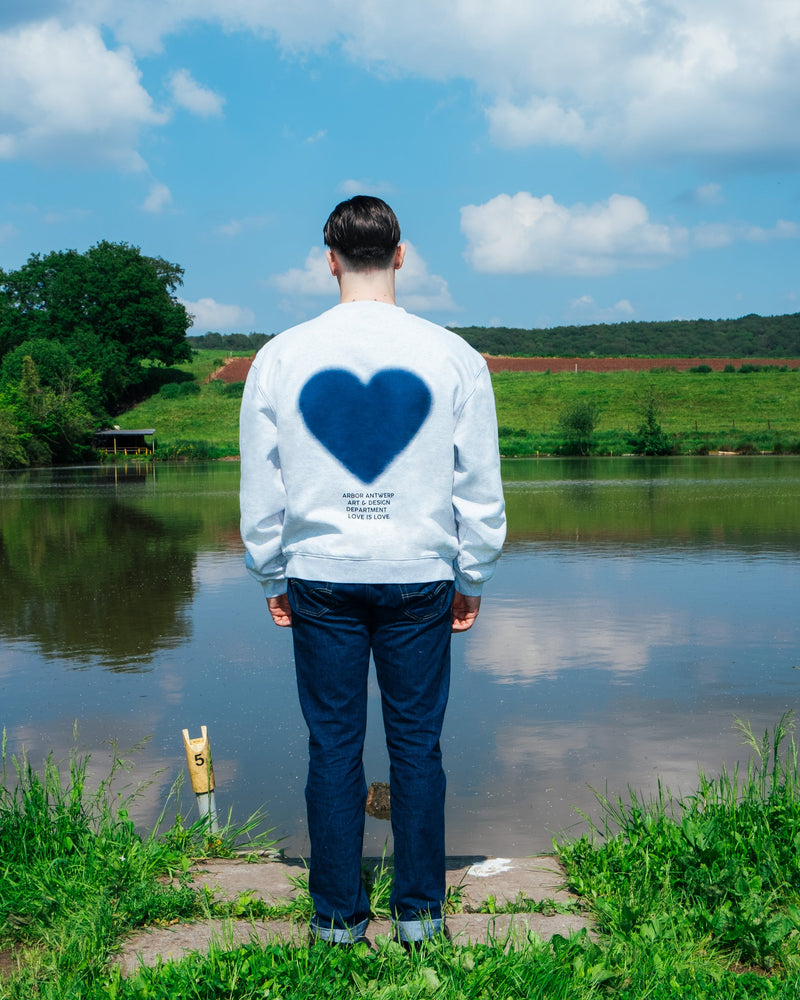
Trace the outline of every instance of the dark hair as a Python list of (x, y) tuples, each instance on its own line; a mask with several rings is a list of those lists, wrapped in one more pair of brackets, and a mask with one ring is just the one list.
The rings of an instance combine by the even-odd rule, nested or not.
[(391, 263), (400, 240), (400, 228), (395, 212), (378, 197), (359, 195), (338, 204), (328, 218), (323, 231), (325, 245), (345, 258), (349, 265), (355, 270), (361, 271), (387, 268)]

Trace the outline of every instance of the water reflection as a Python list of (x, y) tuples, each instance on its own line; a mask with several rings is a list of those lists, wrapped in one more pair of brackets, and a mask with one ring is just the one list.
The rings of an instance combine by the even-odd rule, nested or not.
[[(597, 813), (592, 790), (655, 789), (659, 777), (675, 790), (692, 791), (699, 766), (712, 773), (743, 755), (733, 719), (747, 717), (760, 732), (796, 704), (800, 662), (796, 596), (800, 589), (800, 462), (790, 459), (513, 461), (504, 467), (510, 523), (510, 541), (475, 630), (455, 640), (453, 686), (444, 739), (448, 776), (448, 850), (455, 853), (523, 854), (549, 848), (552, 835), (580, 821), (574, 809)], [(238, 531), (238, 467), (219, 463), (207, 466), (47, 471), (0, 476), (0, 724), (7, 728), (11, 753), (26, 745), (35, 761), (50, 751), (67, 756), (78, 720), (78, 745), (93, 752), (96, 769), (102, 770), (113, 739), (123, 748), (153, 737), (133, 758), (133, 783), (164, 769), (133, 813), (145, 827), (155, 819), (166, 791), (183, 766), (182, 729), (208, 725), (213, 744), (220, 806), (242, 819), (264, 803), (290, 851), (304, 851), (305, 732), (297, 705), (289, 635), (271, 626), (259, 589), (244, 573)], [(387, 780), (378, 693), (372, 681), (366, 756), (368, 782)], [(379, 854), (388, 836), (388, 824), (369, 818), (366, 850)]]
[(65, 488), (63, 476), (51, 479), (35, 476), (33, 489), (24, 489), (29, 477), (4, 490), (0, 536), (0, 635), (9, 640), (31, 642), (45, 658), (69, 658), (77, 668), (98, 665), (114, 670), (146, 670), (156, 652), (182, 643), (189, 633), (188, 613), (193, 594), (192, 570), (196, 554), (195, 532), (186, 522), (158, 519), (117, 493), (104, 490), (100, 484), (119, 483), (119, 474), (106, 473), (94, 479), (95, 490)]

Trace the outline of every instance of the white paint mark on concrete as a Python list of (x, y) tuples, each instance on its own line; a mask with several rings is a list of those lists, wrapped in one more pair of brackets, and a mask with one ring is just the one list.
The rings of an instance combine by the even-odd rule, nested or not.
[(488, 877), (512, 870), (514, 866), (511, 859), (507, 858), (494, 858), (473, 865), (468, 869), (468, 874), (477, 877)]

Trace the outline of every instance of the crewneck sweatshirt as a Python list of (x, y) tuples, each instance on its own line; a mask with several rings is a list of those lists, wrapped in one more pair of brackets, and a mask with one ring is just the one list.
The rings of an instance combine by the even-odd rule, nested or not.
[(477, 596), (492, 573), (504, 540), (505, 524), (493, 393), (485, 360), (456, 334), (385, 302), (360, 301), (340, 304), (316, 318), (277, 335), (258, 352), (246, 381), (240, 416), (241, 490), (241, 530), (248, 569), (261, 583), (268, 598), (285, 593), (287, 577), (342, 583), (417, 583), (453, 578), (460, 593)]

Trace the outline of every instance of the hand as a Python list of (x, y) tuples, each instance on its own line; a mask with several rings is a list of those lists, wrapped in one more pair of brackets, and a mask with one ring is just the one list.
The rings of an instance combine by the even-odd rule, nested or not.
[(285, 593), (275, 597), (271, 597), (267, 599), (268, 609), (272, 617), (274, 624), (279, 627), (291, 627), (292, 621), (291, 609), (289, 604), (288, 595)]
[(481, 597), (463, 595), (456, 590), (451, 606), (451, 633), (462, 632), (471, 628), (477, 617), (480, 609)]

